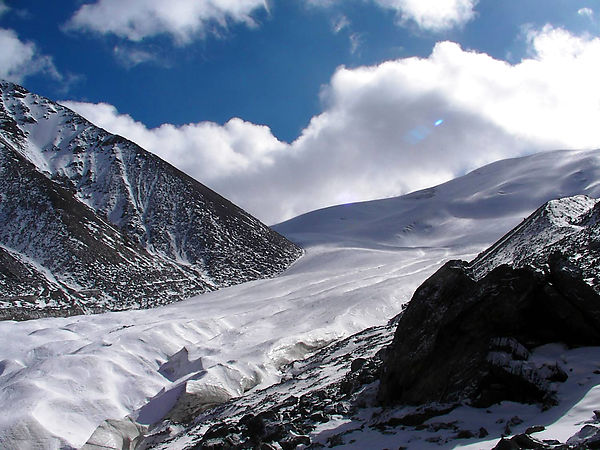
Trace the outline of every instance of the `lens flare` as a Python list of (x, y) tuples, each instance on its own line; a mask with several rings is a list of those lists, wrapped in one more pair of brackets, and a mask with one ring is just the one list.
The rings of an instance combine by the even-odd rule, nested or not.
[(435, 125), (436, 127), (442, 124), (444, 121), (443, 119), (439, 119), (434, 123), (434, 127)]

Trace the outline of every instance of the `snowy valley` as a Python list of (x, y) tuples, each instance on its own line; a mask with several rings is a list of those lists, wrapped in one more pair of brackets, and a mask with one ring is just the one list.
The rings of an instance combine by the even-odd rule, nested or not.
[[(574, 447), (594, 435), (600, 391), (600, 348), (592, 347), (568, 348), (552, 341), (528, 350), (526, 361), (537, 367), (555, 364), (568, 378), (552, 385), (554, 406), (503, 401), (476, 408), (459, 398), (459, 405), (381, 406), (377, 401), (382, 349), (393, 341), (396, 329), (412, 306), (406, 306), (419, 286), (450, 260), (473, 261), (469, 268), (479, 281), (501, 264), (530, 265), (543, 274), (549, 255), (559, 248), (581, 267), (588, 286), (598, 291), (596, 235), (600, 192), (600, 151), (556, 151), (493, 163), (447, 183), (395, 198), (337, 206), (309, 213), (273, 227), (276, 234), (227, 202), (225, 208), (236, 213), (224, 222), (240, 225), (226, 231), (216, 225), (210, 241), (238, 256), (232, 278), (218, 279), (219, 265), (209, 270), (191, 257), (188, 244), (204, 235), (173, 221), (168, 194), (154, 185), (155, 177), (136, 186), (131, 175), (114, 178), (99, 170), (89, 172), (90, 164), (99, 164), (89, 148), (76, 143), (103, 142), (93, 150), (111, 161), (102, 166), (107, 172), (129, 170), (141, 159), (140, 174), (162, 176), (165, 169), (187, 189), (191, 184), (213, 200), (227, 201), (204, 191), (153, 156), (118, 137), (111, 136), (63, 108), (3, 83), (2, 152), (4, 185), (15, 161), (28, 170), (41, 195), (49, 188), (81, 213), (72, 220), (86, 220), (88, 235), (110, 247), (118, 241), (121, 257), (119, 282), (128, 280), (134, 267), (143, 271), (132, 279), (153, 280), (152, 267), (169, 280), (167, 287), (142, 309), (21, 321), (0, 321), (0, 447), (12, 449), (43, 448), (221, 448), (228, 446), (275, 448), (342, 446), (346, 448), (495, 448), (502, 435), (522, 434), (528, 429), (538, 439), (570, 440)], [(56, 241), (26, 245), (10, 227), (22, 222), (10, 211), (23, 212), (4, 192), (0, 210), (6, 219), (0, 256), (27, 271), (23, 286), (37, 285), (39, 292), (61, 291), (59, 297), (38, 296), (33, 305), (58, 307), (80, 300), (86, 279), (100, 270), (82, 256), (71, 265), (58, 260), (59, 271), (43, 265), (28, 249), (55, 251)], [(143, 283), (130, 282), (125, 292), (134, 299), (147, 298), (150, 292)], [(112, 296), (98, 305), (107, 309), (129, 309), (119, 306), (119, 283)], [(145, 200), (166, 206), (159, 215), (148, 217)], [(70, 136), (52, 136), (59, 118)], [(171, 303), (182, 298), (210, 290), (217, 283), (221, 289)], [(0, 287), (11, 281), (3, 268)], [(12, 308), (14, 293), (1, 297)], [(174, 182), (170, 177), (162, 186), (168, 192)], [(185, 275), (185, 283), (174, 277), (172, 271)], [(60, 246), (73, 242), (64, 234)], [(35, 127), (37, 123), (51, 123), (52, 127)]]

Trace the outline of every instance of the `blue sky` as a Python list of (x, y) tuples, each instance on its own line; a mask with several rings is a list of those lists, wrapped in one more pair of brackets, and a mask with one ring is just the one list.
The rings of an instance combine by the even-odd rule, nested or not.
[[(271, 223), (316, 207), (399, 194), (456, 176), (494, 159), (556, 148), (586, 148), (600, 146), (595, 133), (581, 131), (586, 123), (599, 117), (594, 101), (597, 89), (589, 76), (579, 80), (582, 69), (597, 75), (594, 57), (600, 31), (600, 1), (554, 0), (210, 0), (101, 0), (75, 1), (4, 0), (0, 5), (0, 75), (42, 95), (64, 102), (101, 126), (135, 140)], [(581, 69), (557, 77), (555, 69), (570, 64)], [(570, 123), (546, 133), (543, 124), (564, 123), (563, 113)], [(505, 108), (530, 112), (517, 121)], [(572, 108), (581, 110), (582, 117), (572, 124)], [(557, 97), (549, 110), (547, 90)], [(573, 96), (581, 95), (581, 106), (573, 105)], [(570, 93), (569, 78), (580, 90)]]

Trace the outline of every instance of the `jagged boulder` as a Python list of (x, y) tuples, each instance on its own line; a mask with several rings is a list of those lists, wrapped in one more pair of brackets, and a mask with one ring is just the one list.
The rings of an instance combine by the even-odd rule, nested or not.
[(529, 267), (515, 268), (504, 265), (495, 268), (479, 281), (475, 281), (466, 262), (453, 260), (447, 263), (418, 288), (399, 322), (393, 342), (385, 353), (378, 399), (385, 404), (396, 403), (409, 404), (467, 402), (477, 406), (486, 406), (502, 400), (552, 403), (551, 382), (567, 378), (558, 366), (538, 366), (528, 361), (529, 351), (537, 346), (553, 342), (562, 342), (570, 346), (600, 345), (599, 296), (581, 280), (576, 269), (565, 257), (555, 253), (550, 257), (548, 274)]

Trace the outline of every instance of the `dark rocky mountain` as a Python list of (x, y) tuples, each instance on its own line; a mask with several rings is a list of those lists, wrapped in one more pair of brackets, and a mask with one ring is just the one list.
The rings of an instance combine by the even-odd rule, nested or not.
[(137, 145), (95, 126), (69, 109), (8, 82), (0, 82), (0, 318), (24, 319), (54, 315), (66, 315), (157, 306), (230, 285), (278, 274), (301, 255), (299, 248), (224, 198)]

